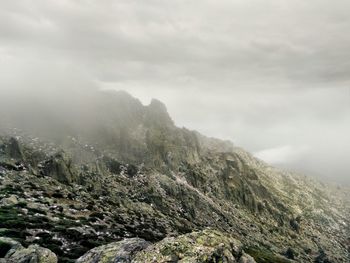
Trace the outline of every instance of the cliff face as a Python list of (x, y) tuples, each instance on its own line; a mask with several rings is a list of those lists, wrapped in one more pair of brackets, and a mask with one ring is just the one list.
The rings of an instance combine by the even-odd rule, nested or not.
[[(272, 168), (231, 143), (206, 137), (194, 131), (177, 128), (161, 102), (154, 100), (147, 107), (125, 92), (92, 94), (82, 103), (65, 105), (65, 113), (58, 118), (56, 113), (42, 123), (38, 115), (33, 127), (29, 126), (21, 127), (21, 122), (13, 118), (11, 124), (22, 129), (6, 129), (0, 139), (0, 200), (0, 235), (15, 238), (24, 245), (37, 243), (50, 249), (57, 254), (60, 262), (69, 262), (79, 257), (89, 249), (125, 238), (138, 237), (151, 242), (159, 241), (169, 236), (175, 236), (210, 227), (240, 240), (244, 249), (259, 262), (288, 262), (294, 260), (301, 262), (349, 262), (349, 204), (345, 197), (346, 189), (334, 188), (307, 178)], [(58, 129), (42, 128), (52, 124)]]

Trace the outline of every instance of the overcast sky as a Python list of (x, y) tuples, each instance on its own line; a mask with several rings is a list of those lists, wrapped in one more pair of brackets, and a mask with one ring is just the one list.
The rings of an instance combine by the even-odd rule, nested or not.
[(0, 90), (21, 92), (55, 94), (76, 89), (124, 89), (147, 104), (153, 96), (164, 102), (177, 125), (195, 129), (207, 135), (230, 140), (272, 164), (316, 176), (340, 182), (350, 182), (350, 32), (350, 0), (186, 0), (89, 0), (5, 0), (0, 2)]

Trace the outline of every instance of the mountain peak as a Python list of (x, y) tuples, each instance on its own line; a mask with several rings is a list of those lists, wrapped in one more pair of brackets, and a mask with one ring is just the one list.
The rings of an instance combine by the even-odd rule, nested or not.
[(152, 98), (150, 103), (149, 106), (150, 107), (155, 107), (159, 109), (165, 110), (165, 111), (167, 110), (165, 104), (161, 101), (155, 98)]
[(164, 103), (157, 99), (152, 98), (151, 103), (147, 106), (146, 113), (146, 120), (147, 124), (151, 124), (160, 126), (169, 125), (167, 126), (172, 126), (175, 124), (174, 123), (170, 116)]

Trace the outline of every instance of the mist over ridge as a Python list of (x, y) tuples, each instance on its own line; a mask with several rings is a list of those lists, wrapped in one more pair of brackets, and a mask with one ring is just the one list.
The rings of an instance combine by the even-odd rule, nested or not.
[(92, 0), (88, 4), (66, 0), (58, 3), (51, 1), (4, 2), (1, 9), (0, 64), (0, 88), (1, 104), (15, 105), (18, 109), (40, 104), (48, 111), (55, 111), (54, 105), (63, 106), (76, 93), (81, 100), (86, 100), (85, 94), (98, 89), (107, 89), (125, 90), (145, 103), (155, 98), (164, 102), (177, 125), (200, 131), (208, 136), (231, 140), (270, 163), (328, 180), (349, 183), (349, 167), (345, 165), (350, 148), (347, 136), (350, 132), (350, 100), (348, 63), (349, 57), (349, 38), (345, 33), (350, 23), (347, 13), (349, 2), (342, 0), (335, 5), (326, 1), (296, 1), (292, 3), (271, 0), (266, 3), (252, 0), (248, 3), (239, 0), (217, 3), (213, 1), (202, 1), (167, 3), (155, 2), (149, 6), (142, 3), (124, 1), (100, 3)]
[[(6, 91), (2, 90), (2, 94), (3, 102), (0, 107), (1, 109), (2, 127), (17, 127), (24, 130), (56, 134), (71, 134), (73, 125), (75, 130), (88, 130), (97, 125), (104, 126), (103, 119), (109, 122), (114, 119), (116, 125), (120, 121), (114, 116), (118, 116), (120, 106), (126, 101), (131, 102), (127, 107), (132, 107), (135, 112), (139, 111), (157, 101), (156, 99), (144, 100), (140, 100), (126, 91), (107, 88), (99, 88), (95, 83), (86, 89), (68, 88), (71, 83), (67, 83), (66, 86), (45, 90), (39, 87), (35, 90), (29, 90), (15, 89)], [(318, 167), (323, 164), (316, 164), (315, 160), (321, 160), (327, 156), (328, 150), (324, 148), (324, 152), (319, 152), (317, 156), (313, 159), (309, 159), (304, 156), (309, 154), (315, 150), (306, 145), (296, 148), (291, 145), (285, 145), (279, 147), (252, 152), (257, 157), (271, 164), (281, 168), (305, 174), (316, 178), (320, 175), (317, 171), (312, 169), (315, 165)], [(346, 166), (337, 167), (335, 170), (328, 166), (322, 171), (326, 175), (320, 179), (331, 182), (331, 176), (336, 176), (336, 173), (347, 175)], [(219, 137), (211, 134), (210, 130), (202, 127), (202, 134), (212, 137)], [(348, 184), (347, 176), (335, 180), (335, 183), (344, 183)], [(221, 136), (231, 141), (237, 146), (245, 146), (239, 144), (239, 138), (233, 139)], [(162, 106), (160, 110), (165, 112), (169, 111), (163, 103), (159, 102)], [(311, 165), (311, 167), (298, 168), (298, 162), (304, 165)], [(177, 120), (168, 115), (168, 118), (177, 123)], [(222, 126), (221, 128), (225, 130), (230, 128), (228, 123), (228, 127)], [(327, 143), (322, 147), (331, 147)], [(106, 118), (101, 118), (101, 114), (106, 115)], [(192, 129), (191, 123), (186, 128)], [(208, 118), (212, 118), (210, 115), (206, 115)], [(178, 108), (177, 102), (175, 107)]]

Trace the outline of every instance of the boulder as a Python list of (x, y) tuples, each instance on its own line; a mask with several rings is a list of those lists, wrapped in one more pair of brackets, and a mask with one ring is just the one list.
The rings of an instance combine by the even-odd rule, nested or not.
[(3, 198), (0, 202), (0, 206), (7, 206), (14, 205), (18, 204), (18, 200), (16, 196), (14, 195), (12, 195), (6, 198)]
[(175, 238), (167, 238), (149, 247), (136, 255), (133, 262), (137, 263), (166, 262), (203, 262), (201, 263), (217, 262), (234, 263), (239, 259), (242, 251), (242, 246), (240, 242), (229, 235), (215, 230), (208, 229), (201, 231), (179, 236)]
[(138, 238), (131, 238), (129, 239), (124, 239), (124, 240), (97, 247), (89, 251), (84, 255), (77, 260), (76, 263), (116, 263), (114, 262), (122, 263), (126, 263), (133, 262), (132, 260), (135, 254), (140, 251), (144, 249), (150, 245), (150, 243), (142, 239)]
[(18, 242), (10, 238), (2, 237), (0, 237), (0, 258), (4, 258), (8, 253), (12, 253), (9, 251), (14, 251), (17, 249), (22, 248), (21, 244)]
[(32, 245), (27, 248), (19, 247), (21, 248), (16, 249), (12, 249), (6, 254), (5, 258), (7, 263), (57, 263), (57, 257), (53, 252), (48, 249), (41, 247), (37, 245)]

